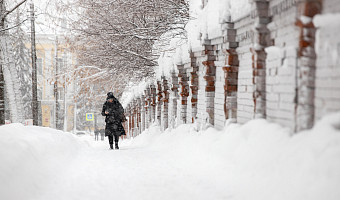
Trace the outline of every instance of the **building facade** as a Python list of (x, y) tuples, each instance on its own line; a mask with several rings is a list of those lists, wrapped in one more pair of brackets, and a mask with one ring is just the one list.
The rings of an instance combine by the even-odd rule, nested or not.
[(72, 53), (63, 36), (58, 36), (51, 34), (36, 34), (37, 68), (38, 92), (38, 100), (41, 106), (41, 126), (50, 127), (68, 131), (72, 130), (74, 125), (74, 83), (73, 78), (76, 61), (76, 56)]

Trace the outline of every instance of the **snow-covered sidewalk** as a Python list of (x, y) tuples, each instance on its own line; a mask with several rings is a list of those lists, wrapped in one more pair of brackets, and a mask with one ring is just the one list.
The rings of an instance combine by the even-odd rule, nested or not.
[(85, 200), (100, 199), (141, 200), (165, 199), (188, 200), (194, 199), (273, 200), (305, 200), (316, 199), (338, 200), (340, 196), (338, 188), (340, 184), (340, 132), (339, 128), (340, 115), (336, 114), (325, 118), (311, 130), (291, 136), (288, 130), (264, 120), (254, 120), (242, 126), (234, 124), (226, 126), (224, 131), (217, 131), (213, 129), (197, 132), (193, 125), (182, 125), (175, 129), (161, 133), (156, 125), (135, 138), (120, 141), (121, 150), (108, 150), (108, 141), (96, 141), (90, 136), (77, 137), (69, 133), (41, 127), (26, 127), (19, 124), (13, 124), (0, 127), (0, 199), (9, 200), (33, 199), (38, 200)]
[[(85, 150), (74, 160), (70, 163), (65, 163), (65, 167), (63, 171), (48, 188), (45, 189), (40, 199), (126, 199), (207, 199), (214, 193), (222, 188), (218, 195), (212, 196), (219, 197), (224, 191), (223, 187), (216, 187), (214, 180), (217, 178), (206, 170), (202, 171), (202, 167), (194, 168), (185, 167), (180, 163), (176, 163), (176, 157), (171, 157), (156, 149), (145, 146), (131, 145), (129, 141), (121, 141), (121, 150), (108, 150), (108, 141), (100, 142), (102, 141), (95, 142), (91, 136), (90, 142), (93, 147)], [(209, 170), (214, 170), (212, 166)]]

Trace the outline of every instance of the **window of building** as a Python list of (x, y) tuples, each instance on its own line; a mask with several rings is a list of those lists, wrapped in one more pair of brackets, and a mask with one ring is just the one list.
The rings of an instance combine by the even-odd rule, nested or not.
[(64, 100), (64, 88), (63, 87), (59, 87), (58, 90), (58, 100)]
[(38, 75), (42, 75), (43, 73), (43, 59), (41, 58), (37, 58), (36, 63), (37, 69), (37, 73)]
[(59, 73), (63, 71), (64, 69), (64, 60), (61, 58), (57, 58), (57, 68)]

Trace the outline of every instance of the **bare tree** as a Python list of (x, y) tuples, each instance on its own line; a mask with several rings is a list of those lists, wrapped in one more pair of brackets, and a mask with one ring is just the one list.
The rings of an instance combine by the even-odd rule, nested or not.
[(148, 77), (153, 76), (154, 68), (157, 64), (157, 60), (160, 52), (155, 50), (154, 45), (156, 41), (159, 42), (160, 38), (166, 42), (167, 38), (163, 37), (165, 33), (172, 33), (167, 34), (168, 39), (179, 35), (185, 35), (184, 27), (189, 18), (189, 6), (187, 1), (183, 0), (80, 0), (76, 0), (72, 3), (66, 4), (59, 3), (59, 8), (74, 19), (69, 18), (65, 20), (70, 22), (70, 28), (73, 34), (69, 41), (77, 52), (80, 65), (92, 66), (96, 66), (107, 71), (107, 73), (101, 77), (110, 82), (114, 82), (122, 87), (132, 80), (138, 81), (144, 77)]
[(64, 13), (55, 19), (55, 24), (63, 28), (67, 27), (70, 34), (68, 38), (68, 42), (71, 46), (73, 51), (77, 54), (78, 64), (78, 68), (73, 72), (73, 76), (76, 81), (77, 89), (75, 97), (78, 106), (84, 106), (77, 109), (80, 115), (89, 111), (88, 109), (96, 110), (100, 109), (108, 91), (113, 91), (118, 98), (120, 97), (123, 92), (125, 86), (130, 82), (139, 82), (141, 79), (150, 77), (154, 75), (154, 68), (157, 64), (157, 60), (160, 54), (163, 49), (155, 48), (155, 43), (159, 46), (170, 41), (174, 37), (181, 37), (186, 38), (186, 33), (184, 28), (189, 18), (189, 5), (187, 0), (72, 0), (74, 1), (55, 0), (57, 10), (48, 12), (52, 18), (57, 14), (52, 12)]

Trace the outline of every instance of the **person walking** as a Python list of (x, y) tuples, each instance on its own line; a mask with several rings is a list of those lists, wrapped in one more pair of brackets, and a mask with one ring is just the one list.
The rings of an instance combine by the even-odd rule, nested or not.
[(98, 141), (99, 134), (99, 130), (96, 129), (94, 132), (95, 134), (95, 140)]
[(100, 129), (101, 140), (103, 141), (104, 140), (105, 130), (106, 129)]
[(106, 124), (105, 129), (105, 136), (107, 136), (109, 140), (110, 148), (111, 149), (113, 149), (113, 139), (114, 137), (115, 145), (115, 149), (119, 149), (118, 143), (119, 141), (119, 137), (122, 135), (126, 135), (122, 122), (125, 122), (126, 120), (124, 113), (124, 110), (122, 106), (119, 101), (115, 98), (112, 92), (108, 92), (107, 95), (107, 99), (105, 103), (103, 105), (102, 111), (102, 115), (105, 116), (105, 120)]

